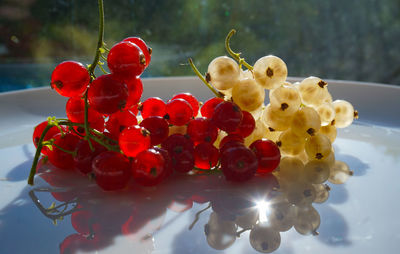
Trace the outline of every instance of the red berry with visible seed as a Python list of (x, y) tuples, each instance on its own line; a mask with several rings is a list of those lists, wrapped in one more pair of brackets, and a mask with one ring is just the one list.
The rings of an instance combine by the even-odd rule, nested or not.
[(92, 83), (88, 91), (88, 100), (89, 104), (93, 109), (102, 114), (111, 114), (123, 109), (126, 105), (127, 100), (128, 96), (128, 89), (126, 84), (120, 82), (115, 79), (111, 73), (107, 75), (103, 75), (95, 79)]
[(158, 97), (150, 97), (143, 102), (140, 108), (141, 114), (143, 118), (146, 118), (152, 116), (157, 116), (164, 117), (164, 116), (166, 113), (166, 105), (164, 101)]
[(239, 182), (248, 180), (254, 176), (258, 167), (258, 163), (256, 155), (249, 149), (244, 146), (236, 146), (228, 149), (224, 151), (221, 155), (221, 169), (227, 180), (234, 181), (239, 181)]
[(118, 111), (110, 116), (106, 124), (106, 127), (113, 139), (118, 139), (121, 132), (126, 128), (133, 125), (137, 125), (137, 119), (134, 113), (129, 110), (126, 110), (122, 111)]
[[(44, 121), (36, 126), (34, 129), (33, 135), (32, 137), (33, 143), (37, 149), (37, 147), (41, 136), (44, 130), (47, 126), (48, 125), (48, 121)], [(51, 139), (55, 135), (60, 133), (60, 130), (55, 126), (54, 126), (50, 128), (45, 135), (43, 141), (47, 141)], [(49, 150), (49, 148), (45, 146), (43, 146), (41, 152), (42, 154), (47, 155)], [(59, 126), (61, 127), (63, 131), (67, 131), (66, 130), (63, 126)]]
[(219, 158), (219, 150), (210, 143), (205, 143), (207, 142), (196, 145), (194, 152), (195, 164), (196, 167), (203, 169), (210, 169), (213, 167), (215, 167), (218, 162)]
[(227, 101), (226, 101), (217, 105), (213, 114), (211, 120), (218, 128), (225, 131), (229, 133), (232, 132), (236, 131), (240, 124), (242, 120), (243, 116), (243, 114), (240, 108), (235, 104), (231, 102)]
[(169, 127), (168, 123), (164, 118), (157, 116), (150, 116), (152, 117), (145, 118), (139, 125), (143, 127), (150, 132), (151, 146), (154, 146), (160, 144), (168, 137), (169, 131)]
[(73, 154), (78, 143), (80, 138), (70, 133), (66, 133), (63, 135), (60, 133), (53, 136), (55, 140), (51, 151), (48, 151), (48, 158), (51, 163), (55, 166), (61, 169), (72, 169), (74, 166), (74, 161)]
[(142, 51), (145, 57), (146, 61), (145, 67), (147, 67), (149, 64), (151, 60), (151, 56), (152, 50), (150, 47), (148, 47), (144, 40), (138, 37), (129, 37), (125, 39), (122, 41), (127, 41), (132, 43), (138, 46)]
[(144, 55), (141, 49), (136, 45), (132, 43), (127, 41), (123, 41), (116, 44), (111, 48), (107, 58), (107, 63), (110, 71), (121, 78), (126, 79), (133, 78), (137, 76), (141, 75), (145, 68), (146, 60)]
[(83, 64), (73, 61), (66, 61), (57, 65), (52, 74), (51, 79), (51, 87), (57, 91), (61, 95), (66, 97), (81, 96), (86, 90), (90, 80), (90, 76), (89, 73)]
[(170, 124), (178, 126), (181, 126), (187, 124), (192, 117), (193, 115), (193, 110), (190, 104), (186, 101), (180, 98), (169, 101), (166, 105), (166, 115), (164, 116)]
[(257, 156), (258, 162), (258, 166), (257, 173), (269, 173), (276, 169), (279, 165), (281, 156), (280, 151), (276, 144), (272, 141), (267, 139), (260, 139), (262, 140), (257, 140), (252, 143), (249, 147), (255, 154)]
[(218, 97), (214, 97), (206, 101), (203, 105), (200, 110), (202, 116), (207, 118), (211, 118), (215, 109), (215, 107), (221, 103), (225, 101), (223, 99)]
[(149, 148), (151, 142), (149, 132), (144, 128), (140, 126), (136, 125), (129, 127), (125, 129), (120, 133), (119, 140), (119, 144), (121, 149), (126, 156), (130, 157), (134, 157), (140, 152)]
[(243, 118), (238, 128), (234, 133), (236, 133), (240, 135), (245, 138), (246, 137), (248, 136), (254, 131), (255, 127), (255, 120), (251, 113), (250, 113), (246, 111), (242, 111), (243, 115)]
[(196, 144), (203, 142), (207, 142), (212, 143), (217, 139), (218, 133), (218, 128), (212, 123), (210, 119), (202, 117), (198, 117), (200, 118), (196, 118), (189, 121), (187, 129), (187, 134), (193, 141)]
[(194, 146), (193, 142), (190, 138), (180, 134), (173, 134), (163, 141), (161, 145), (163, 149), (167, 150), (168, 153), (171, 159), (173, 169), (178, 172), (184, 173), (188, 172), (193, 169), (194, 163)]
[(138, 153), (132, 165), (132, 170), (135, 181), (142, 185), (146, 186), (150, 186), (155, 185), (159, 183), (163, 180), (165, 161), (163, 155), (159, 152), (154, 149), (148, 149)]
[(96, 181), (99, 186), (104, 190), (109, 191), (122, 189), (126, 186), (130, 179), (131, 175), (131, 166), (129, 160), (125, 156), (120, 153), (112, 151), (106, 151), (98, 155), (93, 159), (92, 166)]
[(199, 106), (199, 102), (195, 96), (194, 96), (190, 93), (179, 93), (181, 94), (174, 95), (171, 99), (171, 100), (178, 99), (183, 99), (188, 102), (191, 106), (193, 111), (193, 115), (191, 116), (196, 117), (198, 114)]

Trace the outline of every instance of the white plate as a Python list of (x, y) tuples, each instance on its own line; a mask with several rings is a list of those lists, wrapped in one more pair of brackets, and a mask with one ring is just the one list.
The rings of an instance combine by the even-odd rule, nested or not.
[[(266, 179), (255, 179), (248, 184), (233, 185), (218, 177), (198, 177), (188, 176), (151, 189), (138, 189), (134, 187), (127, 191), (115, 193), (104, 193), (86, 179), (79, 177), (72, 173), (47, 171), (38, 176), (34, 187), (27, 186), (26, 181), (34, 151), (31, 139), (33, 127), (48, 116), (64, 116), (65, 99), (47, 88), (0, 94), (0, 253), (57, 253), (68, 246), (92, 253), (257, 253), (249, 244), (249, 232), (244, 232), (239, 239), (225, 234), (224, 241), (236, 241), (224, 251), (215, 250), (207, 243), (205, 231), (211, 231), (206, 226), (212, 210), (208, 209), (199, 215), (199, 219), (189, 231), (189, 227), (195, 219), (197, 212), (208, 206), (208, 200), (212, 200), (213, 209), (228, 220), (235, 215), (235, 207), (247, 204), (240, 196), (240, 193), (253, 200), (257, 191), (271, 191), (270, 187), (259, 183)], [(313, 204), (322, 219), (318, 236), (302, 236), (293, 229), (281, 233), (281, 244), (276, 253), (397, 253), (400, 246), (399, 220), (400, 206), (398, 199), (400, 188), (398, 181), (400, 174), (400, 87), (353, 82), (329, 81), (329, 89), (335, 99), (345, 99), (351, 101), (360, 114), (360, 118), (350, 127), (339, 131), (338, 138), (335, 142), (336, 159), (345, 162), (355, 173), (344, 185), (331, 185), (330, 198), (323, 204)], [(144, 79), (144, 98), (156, 95), (168, 100), (176, 92), (189, 91), (202, 100), (213, 95), (195, 78)], [(79, 198), (67, 206), (67, 215), (54, 226), (48, 211), (47, 218), (42, 211), (54, 202), (58, 205), (64, 203), (58, 200), (66, 200), (75, 197)], [(77, 235), (77, 231), (89, 232), (88, 220), (92, 224), (91, 229), (95, 234), (92, 241)], [(45, 182), (41, 177), (49, 179), (57, 188)], [(80, 211), (72, 210), (78, 202)], [(72, 219), (68, 211), (75, 211)], [(217, 239), (209, 235), (210, 241)]]

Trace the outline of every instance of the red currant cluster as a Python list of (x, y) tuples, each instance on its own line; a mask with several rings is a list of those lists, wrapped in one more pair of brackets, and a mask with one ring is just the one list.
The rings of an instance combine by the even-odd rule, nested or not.
[[(95, 78), (92, 68), (86, 69), (80, 62), (68, 61), (59, 64), (52, 73), (51, 85), (60, 95), (69, 97), (66, 107), (67, 120), (51, 118), (36, 127), (33, 136), (33, 141), (39, 152), (46, 156), (53, 165), (62, 169), (76, 169), (84, 174), (92, 174), (99, 186), (105, 190), (115, 190), (124, 188), (132, 176), (136, 182), (145, 186), (158, 184), (173, 173), (223, 172), (227, 180), (246, 181), (257, 173), (267, 173), (273, 171), (280, 163), (280, 151), (274, 142), (267, 140), (257, 140), (248, 147), (244, 146), (244, 138), (250, 135), (255, 128), (255, 120), (249, 112), (241, 110), (235, 103), (216, 97), (206, 101), (203, 105), (191, 93), (179, 93), (166, 102), (157, 97), (151, 97), (140, 103), (143, 88), (140, 76), (150, 62), (151, 50), (141, 38), (131, 37), (116, 44), (110, 49), (106, 59), (110, 72)], [(220, 139), (222, 132), (227, 135)]]

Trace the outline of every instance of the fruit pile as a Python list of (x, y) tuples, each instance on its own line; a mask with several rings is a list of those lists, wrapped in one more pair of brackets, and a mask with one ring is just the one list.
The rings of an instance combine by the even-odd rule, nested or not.
[[(73, 61), (62, 62), (54, 70), (51, 77), (51, 87), (61, 95), (70, 98), (66, 104), (66, 119), (49, 118), (34, 128), (33, 139), (37, 152), (29, 181), (32, 184), (35, 170), (40, 152), (56, 167), (67, 170), (75, 169), (84, 174), (94, 177), (99, 186), (105, 190), (124, 189), (132, 177), (136, 183), (147, 186), (155, 185), (175, 173), (207, 173), (222, 172), (229, 181), (245, 181), (257, 174), (265, 174), (274, 171), (281, 162), (281, 156), (294, 156), (304, 161), (335, 161), (331, 143), (336, 139), (336, 128), (348, 127), (357, 115), (350, 103), (340, 100), (333, 101), (328, 91), (326, 82), (316, 77), (309, 77), (298, 83), (292, 84), (287, 81), (287, 65), (278, 57), (269, 55), (258, 59), (252, 67), (229, 48), (229, 40), (234, 33), (234, 29), (227, 35), (226, 48), (235, 60), (226, 56), (217, 57), (209, 64), (207, 74), (203, 78), (190, 59), (191, 67), (216, 96), (201, 104), (191, 93), (178, 93), (166, 102), (157, 97), (151, 97), (141, 102), (143, 87), (140, 76), (151, 61), (151, 50), (141, 38), (129, 37), (116, 44), (109, 50), (103, 45), (99, 55), (105, 59), (111, 73), (107, 73), (99, 64), (105, 75), (95, 77), (93, 65), (86, 68), (80, 63)], [(269, 105), (264, 105), (266, 90), (269, 90)], [(107, 57), (101, 55), (108, 52)]]

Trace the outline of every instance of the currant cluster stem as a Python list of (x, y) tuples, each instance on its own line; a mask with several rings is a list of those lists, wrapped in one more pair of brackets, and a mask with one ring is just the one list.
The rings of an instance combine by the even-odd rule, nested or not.
[(195, 73), (203, 82), (215, 95), (215, 96), (220, 98), (224, 98), (224, 96), (215, 89), (212, 85), (208, 83), (201, 73), (199, 71), (194, 64), (192, 59), (190, 57), (188, 60), (191, 67)]
[(233, 28), (228, 34), (226, 37), (225, 42), (225, 47), (227, 51), (239, 64), (240, 65), (244, 65), (247, 69), (252, 70), (253, 70), (253, 67), (244, 60), (244, 58), (241, 58), (240, 55), (242, 53), (235, 53), (230, 47), (230, 39), (236, 32), (235, 28), (234, 30)]

